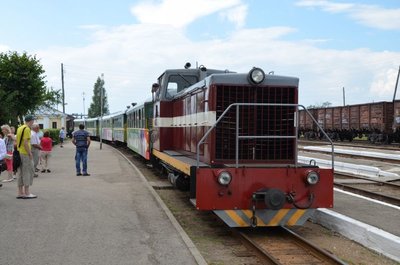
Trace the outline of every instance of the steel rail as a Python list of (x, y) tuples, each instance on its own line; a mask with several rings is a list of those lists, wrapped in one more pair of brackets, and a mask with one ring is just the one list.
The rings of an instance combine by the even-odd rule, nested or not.
[[(320, 260), (319, 264), (341, 264), (339, 265), (348, 264), (326, 251), (322, 249), (289, 229), (284, 227), (279, 227), (278, 234), (284, 233), (283, 238), (288, 238), (294, 242), (295, 242), (298, 247), (306, 251), (309, 255), (314, 257)], [(244, 232), (237, 229), (232, 229), (235, 235), (239, 237), (246, 246), (254, 251), (264, 264), (287, 264), (280, 261), (280, 258), (276, 257), (266, 249), (263, 247)], [(295, 261), (297, 265), (299, 261)], [(288, 250), (293, 252), (293, 249)], [(301, 258), (301, 255), (298, 256)]]
[(311, 251), (315, 254), (319, 255), (319, 257), (326, 261), (330, 264), (339, 264), (344, 265), (348, 263), (346, 263), (330, 253), (323, 249), (319, 247), (302, 237), (291, 230), (285, 227), (282, 227), (282, 229), (295, 238), (296, 242), (299, 243), (305, 248)]
[(236, 236), (240, 238), (242, 242), (246, 247), (247, 248), (253, 250), (262, 263), (263, 264), (269, 264), (273, 265), (280, 264), (278, 260), (276, 259), (266, 251), (257, 243), (244, 233), (236, 229), (232, 229), (232, 230)]

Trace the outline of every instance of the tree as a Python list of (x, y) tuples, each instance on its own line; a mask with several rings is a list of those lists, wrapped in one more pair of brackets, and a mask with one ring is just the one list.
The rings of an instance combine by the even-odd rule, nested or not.
[(94, 88), (93, 93), (92, 102), (88, 111), (88, 117), (91, 118), (97, 117), (101, 116), (101, 91), (103, 91), (103, 100), (102, 104), (103, 108), (103, 115), (105, 115), (109, 114), (109, 108), (108, 104), (107, 95), (104, 86), (104, 80), (103, 80), (99, 77), (98, 76), (96, 83), (94, 84)]
[(23, 123), (23, 118), (27, 113), (32, 113), (42, 105), (46, 105), (51, 106), (57, 104), (57, 97), (59, 97), (60, 91), (54, 91), (47, 89), (45, 79), (44, 70), (38, 59), (34, 56), (29, 55), (25, 52), (21, 55), (14, 51), (15, 52), (0, 53), (0, 123), (10, 123), (15, 125), (19, 122)]
[(321, 108), (327, 108), (331, 106), (332, 104), (332, 103), (327, 101), (322, 103), (314, 105), (310, 105), (306, 108), (308, 109)]

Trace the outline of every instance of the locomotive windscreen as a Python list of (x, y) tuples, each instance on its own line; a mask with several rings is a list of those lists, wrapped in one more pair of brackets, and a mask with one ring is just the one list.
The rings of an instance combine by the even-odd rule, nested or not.
[[(281, 106), (241, 106), (239, 113), (239, 136), (294, 136), (295, 132), (294, 123), (295, 107)], [(297, 89), (293, 87), (246, 86), (216, 85), (217, 102), (216, 107), (217, 120), (226, 108), (233, 103), (283, 103), (292, 104), (297, 103)], [(242, 163), (281, 163), (294, 162), (295, 158), (295, 139), (291, 138), (275, 138), (263, 139), (254, 137), (254, 139), (239, 139), (239, 158)], [(236, 108), (232, 108), (216, 127), (216, 143), (215, 158), (219, 160), (234, 160), (236, 153)]]

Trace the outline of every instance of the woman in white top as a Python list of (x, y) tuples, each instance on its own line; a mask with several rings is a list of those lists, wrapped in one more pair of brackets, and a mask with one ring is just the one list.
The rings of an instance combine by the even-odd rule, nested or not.
[(4, 140), (6, 147), (6, 152), (7, 154), (5, 158), (5, 161), (7, 165), (8, 177), (9, 178), (2, 181), (4, 182), (9, 182), (14, 180), (13, 175), (13, 155), (15, 139), (15, 135), (13, 134), (11, 129), (9, 125), (1, 125), (1, 130), (4, 136)]
[[(3, 170), (3, 166), (7, 166), (6, 165), (4, 160), (7, 154), (6, 150), (6, 146), (4, 141), (1, 136), (0, 139), (0, 174)], [(2, 185), (0, 182), (0, 187), (2, 187)]]

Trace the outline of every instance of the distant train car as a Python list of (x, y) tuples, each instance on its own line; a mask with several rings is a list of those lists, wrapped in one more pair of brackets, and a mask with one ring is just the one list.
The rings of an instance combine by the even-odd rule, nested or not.
[[(400, 121), (400, 102), (396, 101), (395, 103), (391, 102), (379, 102), (342, 106), (323, 108), (318, 108), (309, 110), (320, 126), (326, 130), (330, 134), (335, 133), (338, 139), (342, 140), (347, 139), (351, 140), (355, 137), (365, 135), (369, 136), (376, 135), (380, 135), (381, 140), (392, 141), (394, 131), (399, 127)], [(304, 119), (305, 111), (301, 110), (299, 114), (299, 126), (302, 133), (307, 137), (313, 133), (318, 134), (318, 131), (315, 125), (311, 126), (310, 120)], [(398, 121), (398, 124), (396, 121), (396, 116)]]
[(90, 133), (90, 137), (93, 139), (99, 139), (100, 135), (99, 134), (99, 118), (89, 118), (85, 120), (85, 130), (86, 130)]
[(73, 131), (75, 131), (79, 130), (79, 126), (80, 124), (84, 124), (85, 126), (85, 119), (74, 119)]
[(314, 109), (309, 109), (308, 111), (312, 114), (310, 115), (312, 116), (307, 115), (306, 111), (302, 110), (299, 110), (299, 125), (300, 129), (305, 131), (316, 130), (317, 126), (314, 123), (311, 117), (316, 117), (316, 110)]
[(394, 118), (393, 127), (393, 131), (399, 130), (400, 128), (400, 100), (396, 100), (394, 103)]
[(153, 104), (151, 100), (143, 103), (144, 104), (137, 105), (130, 109), (126, 112), (127, 126), (127, 146), (132, 150), (148, 160), (150, 160), (151, 151), (150, 136), (150, 132), (152, 128), (153, 110)]
[(121, 143), (125, 143), (126, 141), (126, 116), (125, 111), (121, 111), (111, 115), (112, 123), (112, 141)]
[(103, 141), (109, 141), (109, 142), (113, 141), (113, 125), (112, 121), (113, 115), (111, 114), (109, 115), (103, 116), (99, 122), (100, 122), (101, 126), (99, 126), (99, 127), (101, 131), (101, 137)]
[(75, 119), (74, 122), (74, 131), (80, 130), (79, 129), (79, 125), (82, 124), (85, 126), (85, 130), (86, 130), (90, 133), (90, 137), (93, 139), (99, 139), (98, 126), (98, 118), (88, 118), (86, 119)]

